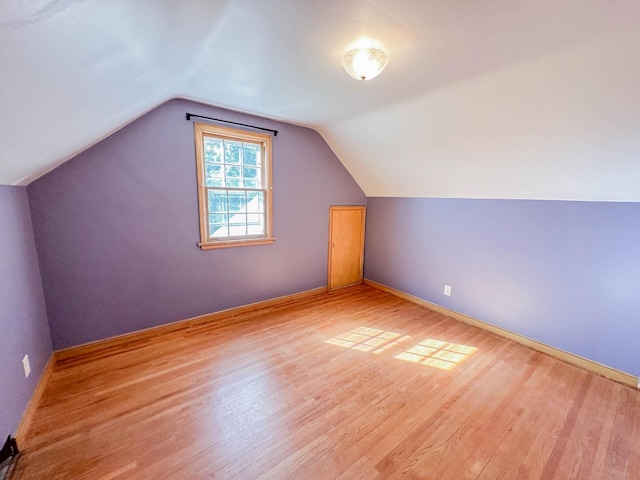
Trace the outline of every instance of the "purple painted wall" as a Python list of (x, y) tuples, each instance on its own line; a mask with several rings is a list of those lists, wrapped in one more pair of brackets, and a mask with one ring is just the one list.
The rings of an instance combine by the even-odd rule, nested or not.
[[(15, 433), (23, 413), (34, 391), (52, 352), (51, 342), (35, 247), (26, 188), (18, 187), (0, 186), (0, 437), (3, 444), (7, 435)], [(28, 354), (32, 371), (29, 378), (25, 378), (22, 363), (24, 354)]]
[[(202, 105), (184, 100), (174, 100), (159, 107), (28, 186), (35, 235), (54, 349), (58, 349), (237, 306), (326, 285), (327, 264), (328, 211), (331, 204), (366, 204), (366, 197), (318, 133), (309, 129)], [(193, 124), (185, 120), (186, 112), (278, 129), (280, 134), (273, 138), (274, 232), (277, 241), (272, 245), (202, 251), (195, 245), (199, 240), (198, 212)]]
[[(391, 198), (368, 198), (364, 277), (553, 346), (635, 375), (640, 371), (640, 203), (613, 203), (546, 201)], [(444, 283), (452, 286), (451, 297), (443, 296)]]

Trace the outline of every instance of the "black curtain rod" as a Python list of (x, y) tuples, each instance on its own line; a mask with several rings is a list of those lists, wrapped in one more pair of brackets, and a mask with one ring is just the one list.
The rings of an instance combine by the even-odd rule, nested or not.
[(202, 118), (207, 120), (219, 122), (235, 125), (271, 132), (276, 136), (278, 135), (278, 131), (276, 130), (255, 126), (226, 120), (203, 116), (194, 114), (186, 113), (186, 121), (190, 121), (192, 117)]

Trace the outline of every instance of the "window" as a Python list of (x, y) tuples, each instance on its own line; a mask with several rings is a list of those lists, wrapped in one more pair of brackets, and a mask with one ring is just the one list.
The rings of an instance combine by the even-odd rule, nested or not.
[(274, 241), (272, 233), (271, 143), (270, 135), (199, 123), (195, 122), (195, 129), (201, 240), (199, 246), (203, 249), (220, 248), (233, 246), (266, 244)]

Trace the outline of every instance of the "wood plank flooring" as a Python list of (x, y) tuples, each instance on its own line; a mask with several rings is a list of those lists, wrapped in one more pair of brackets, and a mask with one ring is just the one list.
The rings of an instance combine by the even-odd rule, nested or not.
[(505, 339), (448, 318), (369, 287), (358, 286), (243, 316), (242, 323), (219, 327), (201, 325), (60, 361), (55, 367), (14, 472), (13, 479), (389, 479), (640, 479), (640, 392), (559, 361)]

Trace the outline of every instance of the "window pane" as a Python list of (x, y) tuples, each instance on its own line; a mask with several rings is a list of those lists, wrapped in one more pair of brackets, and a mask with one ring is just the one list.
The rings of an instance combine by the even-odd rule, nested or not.
[(222, 226), (212, 225), (210, 225), (209, 229), (209, 233), (210, 237), (217, 238), (229, 237), (228, 228), (226, 224)]
[(207, 178), (206, 181), (206, 186), (209, 187), (224, 187), (224, 179), (222, 178)]
[(260, 169), (249, 167), (243, 168), (244, 184), (245, 188), (260, 188)]
[(243, 187), (242, 176), (242, 168), (239, 166), (233, 166), (228, 165), (225, 166), (226, 182), (226, 187)]
[(243, 186), (243, 182), (241, 178), (227, 178), (226, 182), (226, 186), (230, 188), (242, 188)]
[(264, 215), (260, 214), (247, 214), (247, 233), (250, 235), (262, 235), (265, 233), (264, 220)]
[(206, 186), (211, 187), (224, 187), (224, 171), (222, 165), (209, 163), (205, 164)]
[(224, 143), (225, 150), (224, 155), (225, 153), (224, 159), (226, 164), (242, 164), (242, 145), (240, 142), (226, 141)]
[(241, 214), (234, 214), (230, 216), (229, 221), (229, 232), (230, 236), (239, 236), (247, 234), (247, 215), (243, 213)]
[(226, 191), (222, 190), (208, 190), (208, 207), (210, 213), (219, 212), (227, 212), (227, 195)]
[(264, 194), (263, 192), (247, 192), (247, 212), (262, 213), (264, 204), (263, 200)]
[(220, 238), (228, 236), (228, 214), (209, 214), (209, 233), (210, 237)]
[(229, 212), (231, 213), (242, 212), (246, 212), (246, 197), (244, 191), (229, 191), (228, 195), (229, 199)]
[(209, 217), (209, 221), (210, 225), (218, 224), (222, 225), (223, 224), (226, 226), (228, 219), (228, 215), (226, 214), (210, 214)]
[(208, 137), (204, 137), (204, 149), (205, 163), (221, 163), (222, 161), (223, 144), (222, 140), (212, 138)]
[(226, 177), (229, 178), (241, 178), (242, 174), (242, 170), (240, 166), (232, 166), (228, 165), (225, 167), (226, 171)]
[(259, 166), (259, 156), (260, 148), (258, 145), (250, 144), (244, 144), (244, 165), (251, 166)]
[(205, 166), (206, 176), (209, 177), (222, 177), (224, 176), (224, 172), (222, 166), (223, 165), (210, 163)]
[(258, 180), (259, 182), (260, 176), (260, 169), (251, 167), (244, 167), (243, 170), (243, 175), (246, 181), (247, 180)]

